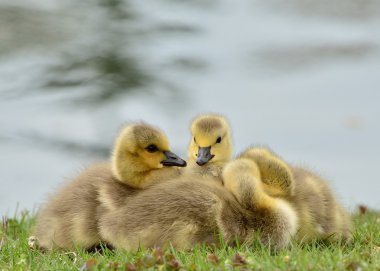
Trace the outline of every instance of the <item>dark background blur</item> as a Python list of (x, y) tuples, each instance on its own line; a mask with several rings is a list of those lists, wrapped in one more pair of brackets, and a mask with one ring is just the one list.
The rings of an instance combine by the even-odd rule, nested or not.
[(364, 203), (374, 207), (380, 207), (379, 151), (380, 125), (380, 0), (263, 0), (259, 1), (173, 0), (145, 0), (141, 1), (113, 0), (0, 0), (0, 214), (12, 214), (19, 202), (19, 209), (34, 209), (64, 180), (73, 176), (85, 166), (108, 158), (114, 136), (125, 121), (145, 120), (162, 128), (168, 134), (174, 151), (185, 157), (189, 136), (188, 126), (192, 117), (203, 112), (220, 112), (231, 121), (236, 153), (253, 143), (266, 144), (288, 161), (309, 167), (328, 179), (346, 205), (353, 207), (357, 203)]

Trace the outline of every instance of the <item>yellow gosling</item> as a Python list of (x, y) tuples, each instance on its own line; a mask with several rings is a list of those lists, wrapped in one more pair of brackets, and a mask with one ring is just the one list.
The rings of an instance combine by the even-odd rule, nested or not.
[(256, 162), (260, 170), (266, 193), (273, 196), (281, 198), (292, 206), (296, 211), (299, 221), (299, 228), (296, 238), (300, 240), (306, 241), (314, 239), (350, 240), (352, 235), (351, 230), (351, 220), (348, 213), (339, 202), (327, 182), (317, 175), (303, 168), (290, 166), (283, 160), (267, 149), (260, 148), (250, 148), (239, 157), (244, 157)]
[(113, 152), (111, 162), (92, 166), (64, 186), (43, 206), (38, 215), (34, 233), (40, 247), (44, 249), (52, 249), (56, 248), (71, 249), (76, 245), (87, 248), (97, 245), (101, 240), (98, 230), (98, 220), (104, 213), (116, 208), (121, 205), (125, 205), (129, 198), (135, 195), (148, 186), (178, 176), (181, 172), (176, 168), (167, 168), (162, 166), (185, 166), (187, 163), (171, 152), (166, 136), (158, 129), (143, 123), (137, 123), (128, 126), (122, 130), (116, 141)]
[[(299, 228), (299, 218), (297, 212), (290, 203), (280, 198), (270, 196), (264, 189), (264, 184), (262, 180), (262, 173), (260, 172), (258, 164), (251, 159), (239, 158), (228, 163), (224, 169), (223, 174), (224, 185), (228, 191), (232, 193), (239, 203), (247, 212), (245, 216), (246, 220), (246, 226), (249, 230), (251, 234), (258, 231), (260, 232), (260, 238), (262, 243), (274, 249), (280, 249), (289, 245), (290, 241), (296, 234)], [(244, 241), (249, 242), (252, 236), (248, 233)]]
[(272, 248), (279, 249), (287, 246), (292, 236), (294, 236), (298, 227), (298, 219), (293, 207), (283, 199), (270, 197), (263, 191), (258, 167), (253, 161), (246, 159), (238, 159), (227, 164), (223, 172), (225, 187), (214, 181), (205, 181), (206, 176), (197, 178), (192, 175), (185, 175), (178, 179), (160, 183), (143, 191), (134, 197), (124, 206), (109, 212), (101, 218), (99, 224), (102, 237), (113, 246), (119, 249), (136, 250), (140, 247), (172, 246), (178, 249), (188, 249), (199, 243), (219, 245), (221, 235), (227, 244), (233, 244), (237, 239), (240, 243), (251, 242), (256, 233), (260, 233), (261, 241)]
[(260, 170), (264, 188), (266, 192), (273, 196), (280, 196), (293, 195), (294, 191), (294, 187), (292, 171), (288, 165), (275, 154), (267, 148), (261, 147), (250, 147), (238, 156), (240, 158), (248, 158), (256, 162)]
[(190, 129), (191, 131), (191, 138), (188, 149), (188, 162), (189, 166), (186, 169), (188, 173), (197, 175), (199, 177), (209, 177), (211, 176), (220, 181), (223, 167), (231, 159), (232, 151), (232, 144), (230, 127), (227, 121), (223, 116), (214, 114), (207, 114), (205, 115), (201, 115), (197, 117), (192, 121)]

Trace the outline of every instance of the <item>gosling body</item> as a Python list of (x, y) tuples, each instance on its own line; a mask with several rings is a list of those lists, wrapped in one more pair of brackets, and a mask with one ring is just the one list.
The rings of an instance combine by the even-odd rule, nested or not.
[(339, 202), (327, 182), (316, 174), (303, 168), (291, 166), (267, 148), (259, 147), (253, 147), (248, 149), (239, 156), (242, 158), (247, 158), (256, 162), (259, 167), (263, 177), (262, 179), (266, 193), (272, 196), (281, 198), (290, 204), (296, 212), (299, 222), (299, 230), (298, 228), (296, 239), (300, 241), (306, 241), (314, 239), (350, 240), (352, 235), (351, 230), (351, 220), (349, 214)]
[(99, 221), (101, 237), (115, 247), (120, 249), (135, 250), (141, 246), (146, 248), (156, 246), (164, 247), (170, 245), (180, 249), (192, 248), (195, 244), (205, 243), (218, 245), (221, 237), (227, 244), (232, 244), (237, 240), (242, 243), (247, 242), (252, 242), (256, 233), (260, 232), (260, 238), (263, 243), (274, 248), (282, 248), (288, 245), (291, 238), (296, 232), (298, 222), (294, 211), (288, 203), (281, 199), (270, 197), (264, 193), (257, 165), (249, 159), (239, 159), (229, 163), (223, 171), (224, 187), (217, 182), (203, 180), (207, 177), (197, 179), (184, 176), (179, 179), (158, 184), (143, 191), (131, 199), (127, 205), (102, 217)]
[(349, 241), (352, 239), (352, 222), (349, 214), (336, 197), (327, 182), (319, 176), (301, 167), (291, 167), (293, 173), (294, 181), (294, 194), (284, 198), (295, 208), (300, 220), (300, 227), (297, 236), (297, 241), (306, 241), (314, 239), (322, 239), (334, 241), (340, 241), (338, 240)]
[(163, 166), (182, 166), (187, 165), (184, 161), (169, 151), (169, 145), (166, 137), (160, 130), (143, 123), (129, 125), (123, 129), (116, 140), (112, 156), (111, 162), (90, 167), (73, 180), (64, 186), (43, 206), (38, 215), (34, 234), (37, 238), (39, 247), (50, 250), (55, 248), (70, 249), (77, 245), (86, 248), (90, 248), (97, 245), (102, 240), (99, 234), (98, 221), (103, 214), (118, 207), (126, 205), (129, 199), (147, 187), (152, 185), (156, 182), (165, 181), (180, 174), (179, 168), (168, 168)]
[[(349, 240), (351, 236), (349, 215), (337, 201), (327, 184), (316, 175), (301, 168), (291, 167), (268, 149), (258, 149), (250, 149), (235, 160), (228, 163), (223, 170), (223, 186), (216, 182), (208, 182), (203, 178), (190, 178), (185, 176), (178, 180), (159, 184), (141, 193), (132, 199), (127, 206), (122, 207), (100, 220), (100, 231), (103, 238), (117, 248), (135, 250), (140, 246), (147, 247), (171, 245), (180, 249), (191, 248), (195, 243), (218, 244), (221, 236), (229, 245), (237, 240), (241, 243), (251, 243), (257, 232), (262, 243), (274, 249), (280, 249), (288, 246), (291, 240), (306, 241), (314, 239), (332, 238), (336, 240)], [(102, 233), (102, 227), (108, 228), (112, 235)]]

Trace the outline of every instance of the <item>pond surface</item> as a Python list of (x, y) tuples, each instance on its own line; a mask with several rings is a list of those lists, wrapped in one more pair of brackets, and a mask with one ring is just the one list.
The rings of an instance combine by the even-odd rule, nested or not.
[(12, 215), (16, 210), (37, 208), (55, 188), (91, 163), (108, 159), (113, 139), (124, 122), (136, 120), (145, 120), (160, 127), (168, 133), (174, 151), (185, 157), (189, 137), (188, 124), (194, 116), (203, 112), (218, 112), (227, 116), (231, 123), (236, 154), (251, 144), (264, 144), (269, 146), (289, 162), (311, 168), (329, 180), (344, 203), (352, 207), (359, 202), (379, 208), (380, 178), (378, 172), (380, 164), (380, 0), (347, 0), (327, 1), (293, 0), (285, 2), (278, 0), (232, 2), (211, 0), (197, 1), (155, 0), (136, 1), (108, 0), (88, 1), (26, 0), (0, 1), (0, 214)]

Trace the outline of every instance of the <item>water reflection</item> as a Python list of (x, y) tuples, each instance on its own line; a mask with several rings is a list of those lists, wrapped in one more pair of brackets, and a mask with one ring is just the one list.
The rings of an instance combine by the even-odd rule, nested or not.
[(48, 149), (52, 150), (56, 152), (66, 153), (68, 155), (78, 155), (82, 157), (89, 157), (99, 159), (107, 159), (111, 152), (111, 146), (104, 143), (103, 144), (87, 142), (77, 142), (60, 138), (47, 137), (43, 135), (36, 133), (23, 133), (17, 135), (17, 142), (23, 144), (34, 144), (34, 146), (43, 149)]
[(4, 4), (0, 1), (0, 125), (0, 162), (3, 166), (0, 176), (0, 212), (12, 212), (19, 201), (21, 208), (31, 208), (66, 177), (71, 177), (83, 165), (108, 158), (113, 138), (124, 121), (143, 119), (160, 127), (167, 132), (175, 152), (185, 156), (188, 139), (188, 123), (195, 114), (212, 111), (224, 113), (230, 120), (233, 127), (236, 153), (252, 143), (267, 144), (290, 161), (306, 163), (333, 181), (340, 195), (350, 204), (364, 202), (373, 205), (380, 204), (377, 195), (378, 185), (371, 181), (377, 178), (379, 123), (377, 117), (380, 113), (378, 103), (380, 40), (379, 32), (372, 30), (380, 28), (379, 1), (340, 0), (336, 2), (291, 0), (285, 3), (275, 0), (253, 2), (156, 0), (136, 1), (113, 0), (83, 1), (35, 0), (32, 5), (24, 0)]
[(27, 5), (21, 6), (13, 6), (8, 4), (3, 6), (0, 1), (0, 56), (4, 57), (8, 55), (14, 55), (21, 50), (26, 50), (48, 45), (53, 46), (57, 46), (60, 42), (64, 42), (67, 38), (69, 34), (70, 26), (64, 19), (54, 12), (48, 12), (31, 7)]
[(128, 10), (130, 10), (130, 6), (129, 6), (127, 1), (121, 0), (98, 0), (99, 6), (102, 7), (106, 8), (108, 12), (111, 19), (117, 20), (131, 18), (134, 14)]
[(280, 70), (286, 70), (288, 73), (290, 68), (294, 71), (312, 66), (316, 66), (323, 62), (335, 62), (341, 60), (345, 61), (350, 60), (360, 59), (370, 55), (379, 49), (375, 43), (369, 42), (368, 43), (360, 42), (359, 43), (343, 44), (332, 44), (310, 45), (298, 45), (277, 47), (272, 49), (268, 48), (260, 52), (254, 60), (259, 61), (264, 66), (266, 66), (273, 70), (273, 68)]
[(279, 0), (264, 1), (269, 4), (273, 7), (275, 7), (287, 10), (291, 10), (297, 14), (301, 14), (307, 16), (313, 16), (317, 17), (322, 16), (346, 19), (353, 20), (351, 19), (362, 20), (370, 20), (380, 15), (379, 4), (379, 0), (337, 0), (333, 1), (323, 0), (316, 1), (312, 0), (292, 0), (284, 2)]
[[(137, 91), (148, 91), (147, 86), (152, 82), (152, 77), (138, 65), (138, 60), (130, 51), (131, 46), (128, 41), (133, 39), (133, 33), (128, 30), (128, 24), (131, 24), (136, 17), (131, 7), (129, 6), (127, 1), (119, 0), (99, 0), (98, 5), (94, 4), (94, 9), (102, 9), (106, 10), (104, 18), (99, 19), (98, 23), (100, 27), (95, 30), (91, 30), (82, 34), (89, 37), (93, 36), (91, 43), (86, 41), (84, 46), (73, 45), (67, 51), (62, 54), (59, 61), (48, 68), (47, 81), (42, 89), (49, 91), (67, 91), (76, 92), (80, 95), (75, 95), (75, 104), (96, 106), (116, 100)], [(125, 26), (125, 30), (121, 29)]]
[(107, 103), (117, 99), (134, 91), (148, 91), (148, 88), (143, 88), (151, 83), (152, 78), (141, 70), (137, 64), (137, 60), (130, 57), (125, 57), (115, 49), (110, 49), (99, 54), (90, 50), (91, 55), (85, 57), (76, 55), (62, 60), (64, 62), (52, 68), (49, 76), (48, 82), (44, 85), (44, 90), (53, 91), (75, 91), (80, 92), (80, 97), (76, 99), (78, 103), (86, 105), (98, 106), (103, 103)]

